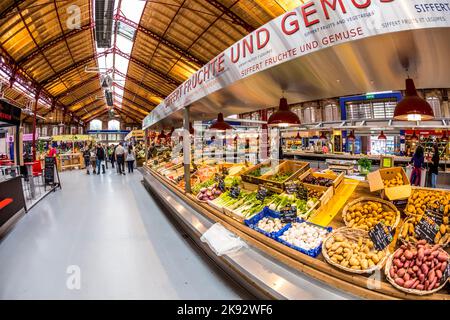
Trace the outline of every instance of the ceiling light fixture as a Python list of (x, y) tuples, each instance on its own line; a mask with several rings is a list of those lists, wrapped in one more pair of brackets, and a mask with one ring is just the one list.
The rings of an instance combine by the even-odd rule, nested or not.
[(382, 133), (378, 136), (378, 140), (387, 140), (387, 136), (385, 135), (383, 131), (380, 132)]
[(431, 105), (425, 100), (419, 96), (415, 87), (414, 81), (408, 77), (406, 80), (406, 90), (404, 98), (398, 103), (395, 109), (394, 114), (394, 120), (411, 121), (423, 121), (430, 120), (434, 118), (434, 114)]
[(286, 127), (300, 125), (300, 120), (297, 114), (296, 114), (290, 110), (288, 106), (287, 99), (283, 97), (280, 100), (279, 105), (279, 109), (269, 117), (268, 122), (268, 126), (273, 126)]
[(223, 114), (221, 113), (219, 113), (217, 119), (209, 128), (210, 129), (218, 130), (220, 131), (231, 130), (234, 128), (226, 122), (224, 120)]
[(354, 130), (352, 130), (350, 134), (347, 138), (349, 141), (354, 141), (356, 138), (354, 134)]

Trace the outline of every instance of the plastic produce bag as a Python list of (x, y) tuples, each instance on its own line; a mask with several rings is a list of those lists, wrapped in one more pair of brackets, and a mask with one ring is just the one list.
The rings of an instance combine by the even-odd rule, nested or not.
[(200, 241), (207, 243), (212, 250), (219, 256), (228, 254), (239, 251), (243, 247), (247, 247), (246, 243), (233, 233), (229, 231), (219, 223), (216, 223), (203, 234)]

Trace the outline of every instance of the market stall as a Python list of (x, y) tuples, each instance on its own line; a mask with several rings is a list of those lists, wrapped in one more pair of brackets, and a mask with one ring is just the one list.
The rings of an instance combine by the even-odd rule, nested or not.
[[(219, 263), (226, 265), (229, 273), (262, 297), (297, 298), (299, 277), (319, 286), (325, 295), (341, 294), (376, 299), (450, 299), (448, 288), (450, 227), (450, 190), (412, 187), (403, 167), (395, 166), (403, 159), (374, 157), (380, 161), (381, 170), (368, 169), (366, 160), (358, 162), (361, 180), (347, 178), (337, 167), (346, 167), (347, 163), (331, 163), (336, 170), (319, 170), (303, 159), (295, 160), (284, 158), (282, 132), (288, 127), (300, 127), (300, 118), (290, 110), (287, 101), (300, 102), (356, 94), (389, 88), (398, 90), (406, 85), (406, 93), (395, 106), (395, 123), (390, 122), (388, 126), (403, 126), (403, 130), (433, 118), (432, 108), (425, 104), (425, 111), (405, 115), (396, 109), (412, 95), (422, 102), (411, 79), (404, 80), (402, 61), (419, 61), (414, 78), (425, 88), (446, 88), (448, 76), (436, 77), (440, 70), (448, 69), (448, 59), (427, 59), (427, 44), (436, 48), (439, 55), (448, 55), (448, 21), (436, 12), (418, 12), (413, 8), (420, 3), (414, 0), (407, 4), (396, 2), (382, 3), (370, 2), (370, 9), (349, 5), (343, 13), (336, 9), (330, 17), (325, 5), (316, 22), (301, 30), (299, 21), (307, 21), (306, 9), (310, 6), (320, 9), (319, 1), (313, 1), (276, 19), (246, 37), (220, 55), (194, 75), (160, 104), (143, 122), (143, 128), (154, 130), (178, 124), (183, 126), (182, 137), (172, 145), (154, 146), (145, 167), (144, 181), (149, 190), (159, 198), (195, 241), (199, 241), (198, 225), (204, 218), (211, 223), (218, 222), (249, 245), (250, 250), (241, 250), (238, 255), (248, 260), (256, 253), (259, 266), (250, 266), (243, 261), (229, 261), (230, 256), (218, 257), (207, 247), (203, 250)], [(232, 162), (227, 160), (227, 148), (232, 146), (235, 129), (224, 116), (267, 108), (279, 105), (278, 110), (262, 120), (260, 142), (256, 145), (262, 156), (254, 164), (242, 158)], [(350, 150), (349, 160), (362, 160), (354, 157), (367, 141), (358, 140), (354, 123), (342, 129), (340, 134), (323, 133), (322, 127), (310, 128), (319, 132), (314, 140), (332, 140), (340, 152)], [(216, 118), (204, 136), (201, 120)], [(205, 152), (204, 145), (216, 147), (214, 153)], [(273, 271), (272, 275), (258, 273), (260, 268)], [(193, 217), (184, 212), (186, 207), (197, 214)], [(247, 43), (259, 44), (247, 52)], [(189, 124), (192, 120), (197, 122), (192, 133)], [(271, 264), (258, 256), (271, 257)], [(311, 26), (326, 23), (327, 27), (317, 28)], [(441, 126), (448, 120), (435, 119)], [(293, 272), (297, 275), (292, 277), (281, 275)], [(418, 22), (412, 27), (409, 23), (410, 19)], [(392, 23), (400, 18), (403, 23)], [(360, 14), (369, 10), (373, 14)]]
[(0, 235), (9, 229), (17, 220), (21, 216), (25, 213), (26, 207), (22, 179), (20, 175), (19, 168), (23, 164), (21, 139), (19, 125), (20, 127), (21, 109), (14, 106), (0, 99), (0, 169), (1, 173), (0, 180)]
[[(84, 169), (84, 162), (81, 150), (87, 146), (92, 146), (95, 142), (95, 137), (88, 135), (58, 135), (52, 137), (52, 146), (58, 148), (57, 157), (57, 168), (61, 171), (69, 169)], [(43, 162), (45, 154), (43, 154), (43, 158), (41, 159)]]

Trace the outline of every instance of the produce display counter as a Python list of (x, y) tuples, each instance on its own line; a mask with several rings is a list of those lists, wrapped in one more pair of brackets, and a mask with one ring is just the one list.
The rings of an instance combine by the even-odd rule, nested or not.
[[(271, 261), (271, 267), (264, 268), (272, 273), (281, 268), (294, 277), (287, 280), (287, 284), (295, 286), (300, 281), (320, 282), (326, 292), (330, 293), (330, 287), (340, 290), (339, 296), (357, 296), (362, 298), (377, 299), (450, 299), (448, 286), (436, 293), (425, 295), (417, 295), (403, 292), (397, 289), (388, 282), (384, 274), (384, 269), (371, 275), (349, 273), (335, 267), (326, 261), (322, 253), (315, 258), (304, 254), (258, 232), (207, 204), (199, 201), (195, 196), (186, 193), (170, 180), (149, 168), (145, 167), (145, 180), (154, 194), (177, 214), (185, 210), (192, 212), (198, 217), (202, 217), (212, 222), (219, 222), (226, 228), (240, 237), (249, 244), (251, 250)], [(366, 182), (345, 179), (336, 189), (334, 196), (328, 203), (320, 207), (310, 218), (310, 222), (336, 229), (344, 226), (342, 215), (343, 208), (349, 203), (360, 197), (377, 197), (375, 193), (370, 193), (369, 186)], [(250, 283), (268, 296), (290, 298), (300, 298), (295, 296), (283, 293), (284, 286), (270, 285), (263, 281), (255, 281), (250, 276), (256, 271), (250, 266), (239, 266), (240, 275), (246, 274), (241, 280), (242, 283)], [(394, 239), (389, 247), (393, 252), (398, 240), (398, 234), (394, 234)], [(303, 293), (310, 299), (314, 294), (308, 285)], [(198, 240), (200, 234), (206, 230), (206, 226), (198, 230), (194, 238)], [(247, 250), (243, 250), (237, 255), (242, 256), (247, 255)], [(173, 196), (167, 197), (163, 192), (170, 192)], [(268, 293), (267, 287), (272, 287), (272, 292)], [(275, 264), (276, 269), (272, 269)]]
[[(380, 161), (380, 155), (361, 155), (339, 154), (335, 154), (331, 153), (325, 154), (316, 153), (293, 150), (285, 150), (282, 155), (289, 156), (294, 156), (300, 159), (318, 159), (322, 160), (329, 159), (352, 160), (358, 160), (364, 157), (370, 160), (375, 161)], [(394, 163), (408, 163), (411, 161), (411, 157), (407, 157), (393, 156), (394, 160)]]

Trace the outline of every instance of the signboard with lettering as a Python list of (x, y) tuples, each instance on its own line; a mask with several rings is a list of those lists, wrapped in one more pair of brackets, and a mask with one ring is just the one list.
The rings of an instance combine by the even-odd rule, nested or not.
[(143, 129), (150, 127), (168, 116), (201, 99), (240, 80), (257, 73), (320, 50), (345, 43), (375, 36), (391, 33), (416, 29), (439, 28), (450, 26), (450, 20), (448, 16), (448, 0), (433, 0), (432, 4), (424, 4), (422, 0), (412, 0), (332, 1), (311, 0), (304, 3), (299, 3), (300, 7), (287, 12), (255, 30), (219, 54), (185, 81), (160, 103), (143, 121)]
[(45, 184), (48, 185), (53, 185), (55, 182), (55, 158), (53, 157), (45, 157), (44, 176)]
[(428, 216), (424, 215), (415, 228), (415, 232), (419, 239), (425, 239), (428, 243), (433, 244), (436, 236), (439, 231), (439, 227), (435, 222), (435, 221)]
[(386, 226), (382, 223), (381, 222), (377, 224), (369, 231), (369, 236), (373, 242), (376, 250), (382, 250), (384, 249), (392, 242), (393, 238), (392, 231), (390, 227)]
[(17, 107), (12, 105), (6, 101), (0, 100), (0, 123), (2, 122), (13, 125), (20, 125), (21, 111), (21, 109)]

